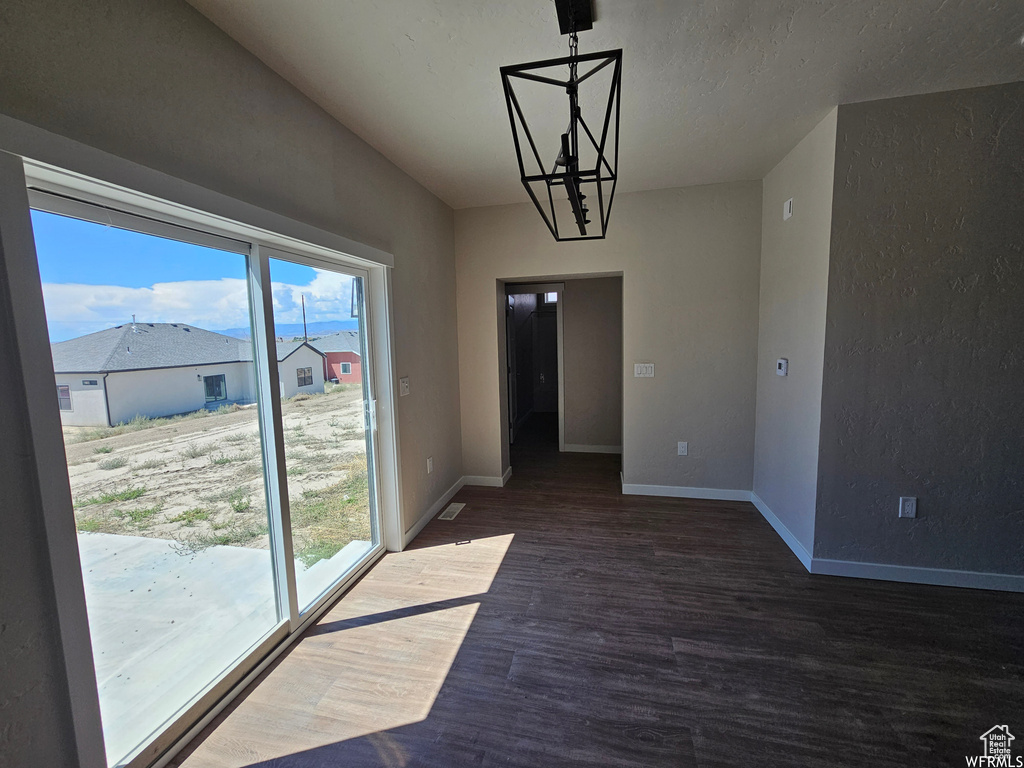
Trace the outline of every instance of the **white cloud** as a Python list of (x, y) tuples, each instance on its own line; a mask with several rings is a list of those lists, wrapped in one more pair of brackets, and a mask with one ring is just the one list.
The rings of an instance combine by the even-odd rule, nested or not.
[[(112, 285), (61, 284), (49, 283), (43, 285), (44, 300), (52, 340), (63, 340), (129, 322), (134, 313), (138, 322), (179, 322), (213, 330), (248, 327), (249, 317), (246, 281), (238, 278), (157, 283), (150, 287), (134, 288)], [(283, 283), (272, 283), (276, 323), (297, 323), (302, 321), (301, 296), (305, 294), (307, 321), (312, 322), (348, 319), (351, 305), (351, 277), (316, 269), (316, 276), (308, 285), (302, 286)]]
[(312, 281), (304, 286), (281, 283), (272, 283), (275, 316), (277, 323), (296, 323), (302, 321), (301, 297), (305, 295), (306, 313), (308, 322), (315, 322), (346, 319), (350, 317), (351, 303), (352, 277), (325, 270), (314, 270), (316, 274)]

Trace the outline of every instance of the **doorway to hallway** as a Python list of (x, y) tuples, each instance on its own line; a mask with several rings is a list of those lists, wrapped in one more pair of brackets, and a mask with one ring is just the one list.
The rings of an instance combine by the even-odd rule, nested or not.
[(623, 359), (622, 276), (601, 276), (544, 282), (504, 283), (504, 326), (501, 332), (504, 370), (501, 392), (508, 466), (521, 458), (520, 444), (525, 440), (532, 452), (595, 453), (622, 454)]

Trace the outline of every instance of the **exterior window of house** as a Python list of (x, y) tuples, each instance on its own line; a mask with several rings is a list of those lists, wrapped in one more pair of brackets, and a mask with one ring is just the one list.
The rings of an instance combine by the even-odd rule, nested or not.
[(83, 386), (97, 386), (99, 380), (91, 379), (86, 379), (82, 381)]
[(205, 398), (206, 402), (213, 402), (227, 400), (225, 374), (209, 376), (204, 377), (205, 391)]
[(297, 379), (299, 387), (310, 386), (313, 384), (312, 367), (297, 368)]
[(57, 390), (59, 406), (60, 410), (65, 411), (72, 411), (72, 405), (70, 389), (70, 385), (58, 385)]
[(342, 362), (340, 370), (341, 374), (351, 374), (352, 370), (351, 367), (351, 363), (347, 362)]

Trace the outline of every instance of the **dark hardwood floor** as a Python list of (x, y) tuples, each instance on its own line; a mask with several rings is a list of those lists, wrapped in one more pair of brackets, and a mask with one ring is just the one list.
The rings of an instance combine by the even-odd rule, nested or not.
[(255, 768), (521, 766), (699, 766), (703, 768), (823, 766), (963, 766), (964, 756), (981, 754), (980, 735), (997, 723), (1024, 732), (1024, 595), (808, 575), (757, 511), (748, 503), (676, 500), (619, 495), (619, 456), (558, 453), (547, 423), (523, 434), (513, 449), (513, 477), (504, 489), (465, 487), (455, 499), (468, 505), (453, 522), (433, 520), (405, 553), (389, 554), (173, 764), (189, 768), (243, 766)]

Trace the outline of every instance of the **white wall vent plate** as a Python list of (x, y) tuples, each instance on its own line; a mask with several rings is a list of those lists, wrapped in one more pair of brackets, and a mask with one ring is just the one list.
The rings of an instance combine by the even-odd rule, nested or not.
[(465, 503), (450, 503), (439, 516), (439, 519), (444, 520), (453, 520), (458, 514), (466, 505)]

